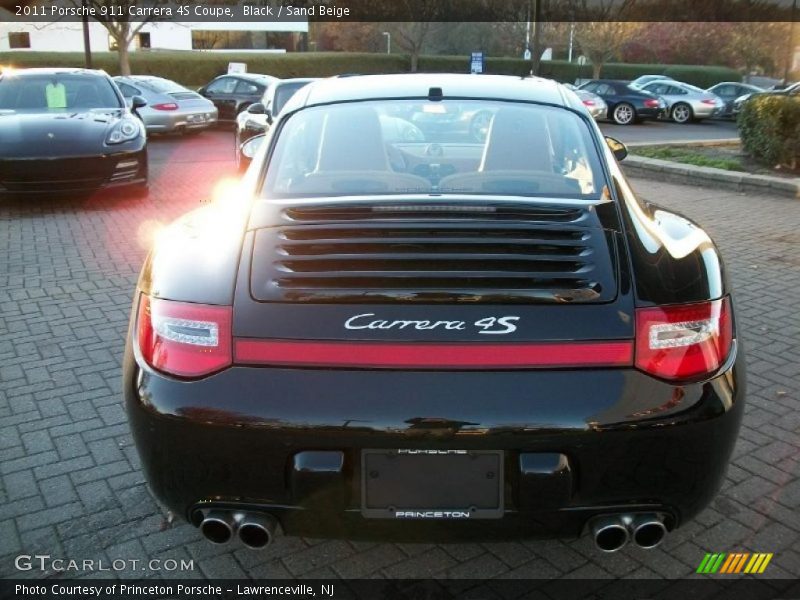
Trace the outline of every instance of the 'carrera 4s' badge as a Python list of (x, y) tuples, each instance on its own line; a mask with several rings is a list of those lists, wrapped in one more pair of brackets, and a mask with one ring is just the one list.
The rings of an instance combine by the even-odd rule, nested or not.
[(479, 319), (473, 323), (457, 320), (389, 320), (377, 318), (375, 313), (363, 313), (349, 318), (344, 323), (345, 328), (351, 330), (397, 330), (410, 329), (422, 331), (427, 330), (456, 330), (465, 331), (469, 328), (476, 328), (480, 334), (502, 335), (514, 332), (517, 328), (516, 322), (520, 320), (520, 316), (503, 316), (497, 317), (491, 316)]

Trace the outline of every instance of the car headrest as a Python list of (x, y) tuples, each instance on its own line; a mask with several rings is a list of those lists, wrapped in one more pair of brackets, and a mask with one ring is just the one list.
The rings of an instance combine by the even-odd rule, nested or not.
[(373, 108), (364, 106), (354, 106), (339, 109), (331, 112), (327, 115), (322, 133), (322, 137), (316, 171), (355, 171), (390, 170), (378, 115)]
[(544, 117), (532, 109), (518, 108), (502, 108), (495, 113), (489, 130), (479, 171), (505, 170), (538, 171), (552, 172), (553, 168), (550, 151), (551, 145), (546, 123)]

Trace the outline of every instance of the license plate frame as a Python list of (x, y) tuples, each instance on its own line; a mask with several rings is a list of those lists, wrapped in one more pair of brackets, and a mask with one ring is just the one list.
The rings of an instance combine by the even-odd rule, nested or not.
[(497, 450), (443, 450), (395, 449), (364, 449), (361, 453), (361, 515), (370, 519), (461, 520), (502, 518), (504, 511), (504, 480), (505, 452)]

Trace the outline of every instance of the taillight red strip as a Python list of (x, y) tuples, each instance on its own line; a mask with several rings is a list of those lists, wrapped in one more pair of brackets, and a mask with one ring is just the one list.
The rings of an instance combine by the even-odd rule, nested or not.
[(447, 369), (496, 368), (515, 369), (576, 366), (585, 367), (616, 366), (630, 366), (633, 362), (633, 341), (610, 342), (552, 343), (464, 344), (295, 341), (240, 339), (234, 339), (234, 362), (240, 364), (385, 368), (436, 368)]

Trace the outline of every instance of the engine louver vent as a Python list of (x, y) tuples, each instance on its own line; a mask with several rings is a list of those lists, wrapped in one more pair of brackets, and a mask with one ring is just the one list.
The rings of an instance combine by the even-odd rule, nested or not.
[(284, 211), (284, 225), (259, 230), (256, 235), (251, 278), (252, 296), (261, 301), (294, 302), (420, 302), (424, 303), (609, 302), (616, 296), (615, 278), (607, 238), (592, 208), (545, 209), (536, 207), (443, 205), (329, 206), (290, 207)]

